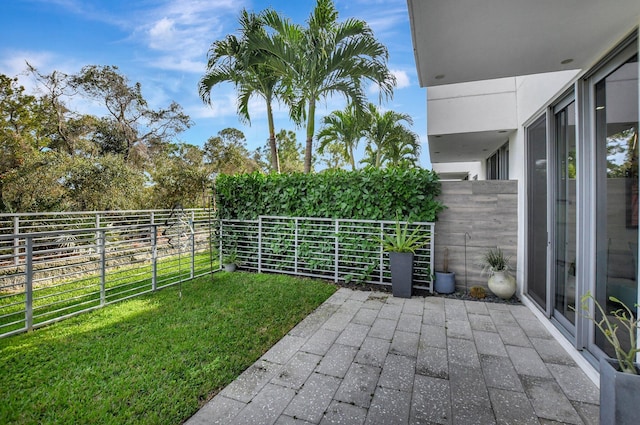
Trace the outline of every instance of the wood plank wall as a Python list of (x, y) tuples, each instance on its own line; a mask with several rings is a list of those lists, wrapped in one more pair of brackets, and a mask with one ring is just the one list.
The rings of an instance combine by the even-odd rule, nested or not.
[[(458, 290), (465, 290), (465, 269), (466, 271), (466, 288), (476, 285), (487, 286), (488, 275), (481, 275), (482, 268), (479, 264), (484, 253), (489, 249), (498, 246), (511, 258), (511, 267), (516, 268), (518, 214), (517, 181), (509, 180), (486, 180), (482, 181), (442, 181), (442, 192), (438, 199), (448, 208), (440, 213), (435, 228), (435, 270), (442, 270), (444, 248), (449, 247), (449, 271), (456, 272), (456, 286)], [(465, 265), (465, 238), (466, 240), (466, 268)]]

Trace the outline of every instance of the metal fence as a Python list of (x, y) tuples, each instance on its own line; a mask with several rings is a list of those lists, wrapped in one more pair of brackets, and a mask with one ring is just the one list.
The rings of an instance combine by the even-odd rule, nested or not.
[[(390, 285), (389, 259), (380, 242), (384, 235), (395, 233), (395, 222), (358, 220), (263, 216), (253, 221), (213, 220), (209, 210), (156, 210), (83, 213), (0, 214), (0, 338), (46, 325), (55, 321), (207, 274), (219, 269), (223, 257), (232, 252), (236, 253), (244, 270), (287, 274), (326, 279), (338, 282)], [(430, 242), (415, 253), (414, 287), (433, 291), (432, 281), (434, 234), (434, 223), (410, 223), (409, 230), (417, 229), (422, 235), (430, 238)]]
[(70, 316), (210, 273), (213, 267), (211, 242), (214, 238), (210, 212), (206, 210), (155, 210), (110, 212), (0, 215), (0, 250), (0, 337), (29, 330)]
[[(395, 233), (395, 222), (359, 220), (261, 216), (258, 220), (221, 220), (219, 224), (219, 246), (220, 260), (229, 253), (236, 252), (243, 268), (250, 271), (280, 273), (328, 279), (338, 282), (390, 285), (389, 259), (380, 242), (384, 235)], [(414, 287), (433, 291), (432, 271), (433, 267), (434, 223), (416, 222), (408, 224), (409, 232), (417, 228), (421, 235), (429, 237), (430, 242), (415, 253)]]

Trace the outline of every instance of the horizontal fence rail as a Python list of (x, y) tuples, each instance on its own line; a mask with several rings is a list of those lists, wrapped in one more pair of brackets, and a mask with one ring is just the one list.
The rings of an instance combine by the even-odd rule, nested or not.
[[(224, 256), (235, 252), (241, 268), (248, 271), (278, 273), (327, 279), (337, 282), (391, 285), (388, 253), (383, 251), (380, 239), (395, 232), (395, 222), (385, 221), (262, 216), (255, 220), (214, 220), (209, 210), (155, 210), (81, 213), (0, 214), (0, 337), (27, 331), (71, 316), (172, 285), (219, 270)], [(433, 291), (432, 271), (433, 267), (434, 223), (417, 222), (408, 224), (408, 229), (428, 238), (430, 242), (415, 252), (414, 287)]]
[(21, 223), (20, 233), (0, 234), (0, 336), (6, 336), (39, 327), (70, 316), (211, 273), (214, 265), (211, 245), (215, 238), (210, 212), (206, 210), (157, 210), (153, 211), (141, 211), (15, 215), (9, 221)]
[[(225, 255), (235, 252), (243, 268), (250, 271), (280, 273), (328, 279), (338, 282), (391, 285), (388, 253), (384, 252), (380, 241), (386, 234), (395, 234), (396, 223), (392, 221), (382, 221), (262, 216), (257, 220), (219, 220), (219, 250), (221, 263)], [(408, 223), (409, 232), (417, 230), (420, 235), (428, 237), (430, 242), (415, 252), (414, 287), (433, 291), (432, 271), (433, 267), (434, 224), (425, 222)]]

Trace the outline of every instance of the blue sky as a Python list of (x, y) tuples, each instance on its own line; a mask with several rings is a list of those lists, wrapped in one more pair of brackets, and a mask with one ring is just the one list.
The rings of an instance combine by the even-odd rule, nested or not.
[[(165, 107), (172, 101), (178, 102), (194, 121), (194, 126), (178, 136), (178, 141), (200, 145), (223, 128), (234, 127), (244, 131), (249, 149), (263, 146), (268, 136), (264, 104), (257, 98), (250, 105), (251, 127), (240, 122), (236, 115), (235, 95), (232, 85), (222, 85), (212, 90), (212, 106), (204, 105), (198, 96), (197, 83), (205, 71), (206, 55), (211, 43), (236, 31), (239, 11), (244, 8), (258, 12), (270, 6), (296, 23), (304, 24), (315, 4), (315, 0), (95, 0), (12, 0), (3, 2), (0, 30), (0, 72), (9, 76), (19, 76), (22, 85), (30, 89), (34, 85), (24, 73), (27, 61), (46, 74), (55, 70), (71, 73), (78, 72), (84, 65), (114, 65), (133, 82), (141, 82), (143, 94), (153, 108)], [(422, 143), (421, 165), (430, 168), (426, 139), (426, 90), (419, 87), (413, 54), (406, 0), (335, 0), (340, 20), (352, 17), (364, 20), (373, 28), (376, 37), (389, 48), (389, 67), (399, 80), (393, 100), (386, 102), (382, 107), (409, 114), (414, 120), (413, 130), (419, 135)], [(275, 112), (276, 130), (284, 129), (296, 131), (299, 143), (304, 141), (304, 131), (295, 127), (283, 107)], [(335, 97), (319, 105), (316, 128), (325, 114), (345, 106), (344, 98)], [(371, 101), (377, 102), (377, 93), (371, 91)]]

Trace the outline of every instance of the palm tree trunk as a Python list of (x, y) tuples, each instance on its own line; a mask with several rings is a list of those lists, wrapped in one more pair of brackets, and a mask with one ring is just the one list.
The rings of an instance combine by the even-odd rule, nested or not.
[(272, 106), (270, 102), (267, 102), (267, 112), (269, 132), (269, 142), (271, 157), (271, 164), (272, 170), (279, 174), (281, 172), (280, 168), (280, 164), (276, 141), (274, 124)]
[(348, 147), (349, 151), (349, 157), (350, 163), (352, 167), (352, 170), (355, 171), (356, 169), (355, 163), (353, 150), (353, 146), (350, 146)]
[(313, 145), (313, 141), (315, 120), (315, 99), (311, 98), (309, 101), (309, 106), (307, 124), (307, 135), (305, 151), (304, 164), (304, 173), (306, 174), (310, 173), (311, 169), (311, 165)]

